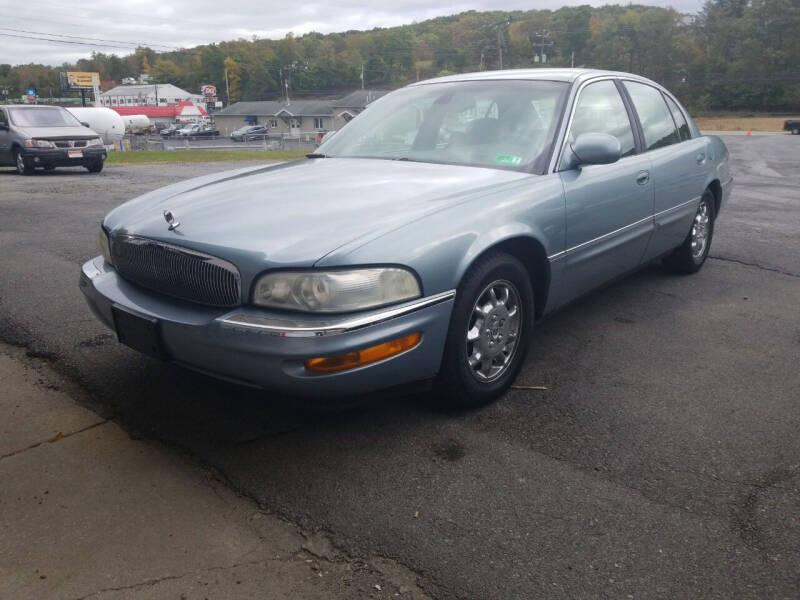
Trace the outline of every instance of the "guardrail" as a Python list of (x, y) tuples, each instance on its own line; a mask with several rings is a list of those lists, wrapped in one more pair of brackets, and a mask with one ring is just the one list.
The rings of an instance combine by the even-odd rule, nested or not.
[(163, 137), (158, 134), (147, 133), (143, 134), (126, 134), (120, 150), (134, 150), (155, 149), (170, 150), (193, 149), (232, 149), (255, 150), (292, 149), (313, 149), (317, 146), (318, 132), (313, 132), (302, 132), (298, 134), (273, 134), (240, 142), (233, 141), (230, 136), (217, 135), (213, 136), (173, 136)]

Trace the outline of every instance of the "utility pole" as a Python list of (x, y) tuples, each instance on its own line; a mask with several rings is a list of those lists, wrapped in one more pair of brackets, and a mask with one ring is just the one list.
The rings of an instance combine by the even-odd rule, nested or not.
[[(553, 45), (553, 42), (549, 40), (550, 33), (548, 29), (543, 29), (535, 33), (535, 35), (540, 41), (531, 45), (535, 46), (539, 46), (539, 51), (536, 62), (546, 63), (547, 57), (545, 52), (545, 48)], [(574, 54), (573, 59), (574, 61)]]
[(228, 71), (227, 67), (224, 71), (225, 77), (226, 89), (227, 105), (230, 106), (230, 97), (229, 82), (228, 75)]
[(502, 28), (510, 25), (511, 19), (507, 18), (491, 25), (487, 25), (484, 27), (494, 27), (496, 31), (498, 51), (498, 57), (499, 69), (503, 69), (503, 44), (504, 46), (503, 32)]
[(503, 41), (502, 32), (499, 26), (496, 28), (498, 48), (499, 64), (499, 69), (502, 70), (503, 68)]
[(362, 61), (361, 66), (361, 71), (360, 75), (361, 85), (361, 89), (365, 89), (365, 81), (364, 68), (364, 64)]
[(574, 68), (574, 51), (572, 51), (571, 54), (571, 68)]

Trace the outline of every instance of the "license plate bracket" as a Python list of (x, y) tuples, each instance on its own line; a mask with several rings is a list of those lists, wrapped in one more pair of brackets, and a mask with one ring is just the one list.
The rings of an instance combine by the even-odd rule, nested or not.
[(112, 305), (112, 312), (118, 341), (146, 355), (163, 360), (167, 359), (161, 338), (158, 319), (137, 314), (127, 310), (117, 305)]
[(82, 158), (83, 156), (83, 151), (81, 150), (68, 150), (67, 154), (69, 158)]

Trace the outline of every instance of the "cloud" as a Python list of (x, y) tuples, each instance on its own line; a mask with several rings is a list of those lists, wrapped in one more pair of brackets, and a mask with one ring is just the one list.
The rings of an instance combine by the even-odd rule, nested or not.
[[(33, 8), (5, 5), (0, 18), (0, 63), (18, 64), (31, 62), (57, 65), (88, 56), (94, 51), (125, 55), (138, 44), (147, 45), (158, 51), (241, 38), (281, 38), (290, 32), (300, 35), (309, 31), (330, 32), (394, 26), (470, 10), (527, 10), (585, 4), (602, 5), (608, 2), (579, 0), (539, 0), (533, 7), (530, 0), (507, 0), (501, 7), (493, 0), (437, 1), (429, 0), (397, 0), (377, 3), (360, 0), (309, 1), (301, 3), (249, 0), (236, 0), (223, 4), (213, 0), (128, 0), (118, 9), (121, 3), (114, 0), (82, 0), (76, 3), (53, 0), (38, 0)], [(683, 12), (697, 12), (703, 0), (650, 0), (648, 4), (671, 7)], [(28, 38), (47, 37), (61, 42)], [(55, 37), (41, 34), (56, 34), (75, 37)], [(77, 36), (88, 36), (91, 41)]]

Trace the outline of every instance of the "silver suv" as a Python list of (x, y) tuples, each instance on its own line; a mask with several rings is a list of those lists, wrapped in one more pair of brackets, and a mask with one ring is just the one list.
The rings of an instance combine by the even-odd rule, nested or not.
[(89, 172), (96, 173), (102, 171), (107, 152), (99, 135), (65, 109), (57, 106), (8, 105), (0, 107), (0, 165), (15, 166), (19, 174), (31, 175), (38, 166), (49, 171), (59, 166), (84, 166)]

